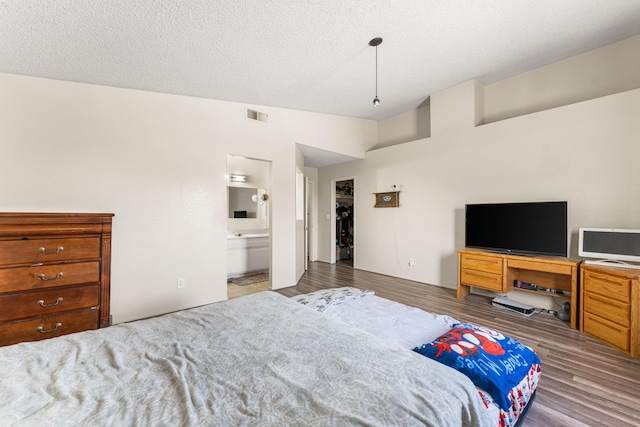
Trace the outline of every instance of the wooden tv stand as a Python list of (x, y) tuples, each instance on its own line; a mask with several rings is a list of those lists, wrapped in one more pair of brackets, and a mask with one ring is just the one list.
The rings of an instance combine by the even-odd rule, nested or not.
[[(497, 292), (506, 293), (514, 290), (539, 294), (566, 299), (571, 302), (571, 312), (570, 325), (572, 329), (577, 329), (578, 309), (578, 289), (579, 267), (581, 261), (558, 257), (531, 257), (494, 253), (480, 250), (468, 249), (458, 250), (458, 271), (457, 298), (463, 298), (469, 295), (472, 286)], [(551, 292), (518, 288), (513, 285), (514, 280), (530, 283), (549, 289)], [(553, 293), (552, 290), (570, 293), (570, 296), (563, 293)]]

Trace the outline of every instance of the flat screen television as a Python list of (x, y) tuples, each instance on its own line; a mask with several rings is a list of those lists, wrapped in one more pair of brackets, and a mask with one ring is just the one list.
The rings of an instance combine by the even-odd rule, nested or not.
[(465, 246), (469, 248), (477, 248), (502, 253), (533, 256), (538, 255), (561, 256), (566, 258), (568, 245), (567, 218), (567, 201), (562, 201), (545, 202), (466, 204)]

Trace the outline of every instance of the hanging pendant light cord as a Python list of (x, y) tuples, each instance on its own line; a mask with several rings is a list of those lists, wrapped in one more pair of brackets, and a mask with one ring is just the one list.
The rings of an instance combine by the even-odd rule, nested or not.
[(375, 56), (375, 97), (373, 101), (374, 106), (378, 106), (380, 104), (380, 100), (379, 100), (377, 95), (378, 81), (378, 57), (377, 50), (378, 46), (383, 42), (382, 38), (379, 37), (372, 39), (369, 43), (370, 46), (374, 46), (376, 51)]
[(378, 65), (378, 60), (377, 51), (378, 47), (376, 44), (375, 51), (376, 52), (375, 59), (376, 63), (375, 64), (375, 84), (376, 88), (375, 93), (375, 97), (377, 98), (378, 76), (378, 68), (377, 63)]

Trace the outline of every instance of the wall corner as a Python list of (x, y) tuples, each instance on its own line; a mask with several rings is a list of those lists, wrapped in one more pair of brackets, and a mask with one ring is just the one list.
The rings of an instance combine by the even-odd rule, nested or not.
[(471, 80), (436, 93), (431, 95), (431, 135), (436, 136), (442, 134), (475, 127), (483, 122), (484, 118), (484, 86), (476, 80)]

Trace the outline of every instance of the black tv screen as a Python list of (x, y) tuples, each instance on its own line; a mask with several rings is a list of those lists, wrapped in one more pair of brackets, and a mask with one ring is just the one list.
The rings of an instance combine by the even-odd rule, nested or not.
[(500, 203), (486, 204), (466, 204), (465, 246), (469, 248), (476, 248), (499, 252), (526, 255), (536, 255), (567, 256), (567, 201), (559, 202)]

